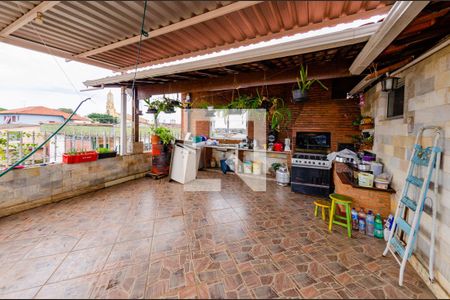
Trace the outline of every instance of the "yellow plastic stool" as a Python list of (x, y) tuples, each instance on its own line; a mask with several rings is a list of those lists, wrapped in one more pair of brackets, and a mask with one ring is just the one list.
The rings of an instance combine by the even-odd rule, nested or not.
[[(332, 200), (329, 224), (329, 231), (333, 230), (332, 229), (332, 225), (335, 224), (342, 226), (347, 229), (348, 237), (351, 237), (352, 226), (351, 213), (351, 207), (352, 199), (347, 196), (334, 193), (329, 195), (330, 199)], [(336, 209), (336, 205), (340, 204), (345, 207), (346, 216), (344, 217), (339, 215), (335, 215)], [(338, 220), (341, 220), (346, 221), (344, 224), (344, 222)], [(340, 219), (336, 220), (335, 219)]]
[(319, 206), (321, 208), (322, 218), (325, 222), (326, 218), (325, 210), (328, 209), (328, 215), (330, 215), (330, 209), (331, 205), (329, 201), (319, 199), (315, 201), (314, 202), (315, 207), (314, 212), (314, 214), (317, 218)]

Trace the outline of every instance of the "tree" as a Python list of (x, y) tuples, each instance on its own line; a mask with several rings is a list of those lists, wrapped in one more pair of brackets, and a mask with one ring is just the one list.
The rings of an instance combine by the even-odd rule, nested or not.
[(118, 118), (107, 114), (97, 113), (92, 113), (86, 116), (94, 121), (105, 124), (118, 124)]
[(71, 114), (73, 113), (73, 109), (69, 108), (58, 108), (58, 110), (66, 113)]
[(3, 111), (8, 109), (2, 108), (0, 106), (0, 111)]

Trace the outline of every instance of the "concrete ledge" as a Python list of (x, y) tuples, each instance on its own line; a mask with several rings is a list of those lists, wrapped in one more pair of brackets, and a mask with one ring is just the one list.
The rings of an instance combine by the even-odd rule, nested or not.
[(84, 163), (69, 165), (63, 164), (51, 165), (39, 168), (34, 168), (19, 170), (15, 170), (0, 180), (0, 217), (6, 216), (43, 205), (67, 199), (139, 178), (144, 177), (145, 173), (149, 171), (151, 166), (151, 157), (150, 153), (143, 153), (120, 157), (110, 158), (88, 163)]

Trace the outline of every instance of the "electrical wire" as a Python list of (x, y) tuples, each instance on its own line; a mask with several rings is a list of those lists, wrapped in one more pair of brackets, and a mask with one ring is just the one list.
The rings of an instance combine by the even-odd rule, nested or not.
[[(64, 75), (64, 76), (69, 83), (71, 85), (75, 92), (80, 98), (82, 100), (84, 99), (80, 92), (79, 91), (75, 86), (75, 85), (60, 64), (57, 59), (56, 56), (53, 51), (47, 44), (39, 32), (36, 28), (33, 21), (29, 23), (33, 30), (38, 36), (41, 42), (44, 46), (49, 55), (51, 56), (57, 65)], [(20, 2), (16, 2), (16, 4), (20, 11), (24, 14), (25, 14)]]
[(135, 67), (131, 90), (134, 91), (135, 84), (136, 80), (137, 71), (140, 60), (141, 53), (142, 41), (144, 35), (148, 35), (148, 33), (144, 30), (146, 13), (147, 9), (147, 4), (148, 0), (145, 0), (144, 5), (144, 10), (141, 25), (140, 33), (140, 37), (139, 42), (137, 46), (137, 54)]

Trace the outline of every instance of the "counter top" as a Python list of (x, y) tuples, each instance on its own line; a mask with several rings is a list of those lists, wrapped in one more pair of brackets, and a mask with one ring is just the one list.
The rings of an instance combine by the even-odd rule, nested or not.
[[(367, 187), (361, 186), (354, 182), (351, 171), (352, 169), (351, 167), (344, 163), (335, 162), (335, 164), (341, 164), (340, 168), (336, 168), (336, 173), (343, 184), (350, 185), (355, 188), (361, 189), (365, 189), (379, 192), (390, 193), (396, 193), (396, 191), (390, 187), (387, 189), (382, 189), (374, 187)], [(348, 171), (345, 170), (346, 167)], [(344, 165), (345, 167), (341, 166)]]

